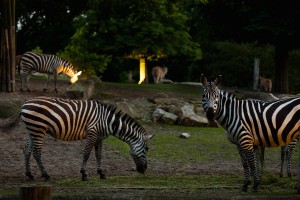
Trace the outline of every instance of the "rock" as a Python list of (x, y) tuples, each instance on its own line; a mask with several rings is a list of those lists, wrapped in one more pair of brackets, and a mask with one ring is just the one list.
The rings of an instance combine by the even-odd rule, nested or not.
[(185, 139), (190, 137), (190, 134), (188, 133), (182, 133), (182, 135), (181, 133), (179, 137), (181, 138), (185, 138)]
[(182, 107), (181, 108), (181, 114), (179, 117), (178, 121), (178, 125), (185, 126), (207, 126), (208, 122), (207, 118), (206, 117), (202, 117), (195, 114), (194, 110), (194, 106), (187, 103)]
[(67, 98), (76, 99), (90, 99), (92, 96), (94, 92), (94, 83), (96, 83), (92, 80), (86, 80), (84, 81), (80, 80), (69, 87), (67, 88), (66, 95), (69, 97)]
[(139, 119), (141, 118), (139, 114), (136, 111), (136, 109), (134, 105), (127, 102), (120, 102), (116, 103), (117, 108), (123, 112), (127, 113), (130, 116), (135, 119)]
[(153, 113), (152, 116), (152, 120), (157, 123), (161, 123), (170, 124), (175, 124), (175, 123), (177, 120), (178, 116), (177, 116), (172, 113), (167, 112), (159, 108), (156, 108)]

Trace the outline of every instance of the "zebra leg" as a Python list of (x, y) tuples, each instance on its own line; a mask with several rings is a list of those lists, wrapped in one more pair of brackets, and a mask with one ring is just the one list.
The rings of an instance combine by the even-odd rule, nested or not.
[(84, 151), (83, 160), (82, 166), (80, 172), (82, 175), (82, 181), (86, 181), (89, 179), (87, 178), (86, 165), (88, 160), (92, 149), (95, 144), (96, 140), (96, 137), (93, 135), (88, 135), (86, 141), (87, 139), (87, 143), (86, 143)]
[(44, 92), (48, 91), (47, 90), (48, 84), (50, 80), (52, 75), (50, 75), (52, 74), (48, 75), (48, 77), (43, 89)]
[(55, 92), (58, 93), (57, 86), (57, 74), (55, 74), (54, 77), (54, 82)]
[[(23, 75), (21, 79), (21, 92), (26, 91), (24, 89), (27, 88), (27, 91), (30, 92), (31, 92), (29, 85), (29, 81), (30, 75), (29, 74), (27, 75)], [(24, 87), (25, 85), (25, 88)]]
[(244, 171), (244, 176), (245, 178), (244, 183), (242, 187), (242, 191), (247, 192), (248, 188), (248, 186), (249, 186), (251, 182), (250, 177), (251, 177), (250, 170), (248, 163), (247, 157), (245, 155), (240, 146), (237, 146), (238, 148), (239, 153), (241, 158), (242, 164)]
[(265, 147), (259, 146), (254, 146), (254, 151), (257, 159), (258, 158), (260, 159), (258, 160), (257, 161), (259, 176), (261, 177), (264, 171), (264, 157)]
[(265, 148), (266, 147), (259, 147), (261, 151), (260, 152), (260, 175), (261, 177), (264, 171), (265, 166), (264, 162)]
[(33, 181), (34, 177), (31, 172), (30, 163), (30, 159), (33, 147), (33, 142), (31, 136), (29, 136), (24, 148), (23, 152), (25, 157), (25, 160), (26, 176), (28, 176), (31, 181), (32, 179)]
[(288, 177), (291, 177), (291, 165), (292, 151), (294, 150), (289, 147), (291, 146), (288, 146), (286, 151), (286, 155), (287, 169), (287, 173)]
[(39, 138), (33, 140), (33, 156), (35, 159), (40, 169), (42, 176), (43, 177), (44, 177), (46, 181), (51, 181), (51, 179), (47, 172), (46, 171), (43, 164), (41, 157), (42, 148), (44, 143), (42, 138), (39, 137)]
[(95, 145), (95, 154), (97, 162), (97, 172), (100, 176), (100, 179), (107, 179), (106, 174), (105, 176), (105, 171), (106, 170), (102, 169), (101, 165), (102, 149), (102, 140), (98, 141)]
[(247, 160), (251, 170), (254, 180), (253, 188), (253, 192), (257, 192), (259, 184), (260, 184), (260, 180), (259, 179), (257, 163), (254, 152), (253, 153), (253, 149), (251, 150), (242, 150), (244, 151), (246, 156), (247, 156)]
[(286, 146), (282, 146), (284, 147), (281, 147), (281, 166), (280, 173), (280, 177), (283, 177), (283, 171), (284, 165), (286, 154)]

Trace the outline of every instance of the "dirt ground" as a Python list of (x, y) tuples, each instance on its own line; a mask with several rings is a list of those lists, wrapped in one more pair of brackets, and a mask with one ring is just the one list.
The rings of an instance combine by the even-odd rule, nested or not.
[[(13, 185), (16, 183), (22, 182), (26, 183), (28, 179), (25, 175), (23, 150), (27, 136), (23, 123), (18, 123), (20, 124), (8, 132), (1, 132), (0, 137), (0, 181), (2, 189), (9, 189), (16, 188), (20, 185)], [(59, 141), (47, 135), (45, 139), (45, 144), (43, 148), (42, 158), (47, 171), (53, 180), (64, 178), (81, 177), (80, 170), (85, 141), (77, 141), (69, 142)], [(20, 82), (17, 82), (16, 88), (16, 92), (12, 93), (0, 92), (0, 101), (7, 100), (18, 100), (24, 102), (29, 99), (38, 96), (51, 96), (67, 98), (65, 91), (70, 87), (66, 81), (58, 81), (58, 94), (54, 90), (53, 82), (51, 80), (47, 92), (43, 92), (43, 85), (44, 81), (32, 79), (34, 80), (30, 80), (32, 91), (30, 92), (20, 92)], [(127, 157), (122, 156), (112, 150), (104, 142), (104, 155), (102, 161), (104, 167), (107, 172), (107, 176), (122, 175), (136, 174), (135, 165), (129, 154)], [(122, 97), (127, 99), (141, 97), (148, 97), (157, 93), (153, 92), (139, 92), (114, 88), (100, 88), (110, 93), (117, 94)], [(149, 160), (148, 161), (152, 171), (163, 174), (173, 173), (177, 167), (166, 163), (161, 163)], [(95, 167), (95, 159), (94, 152), (93, 150), (88, 162), (88, 170), (89, 176), (93, 176), (97, 175)], [(35, 161), (32, 156), (31, 161), (32, 172), (36, 179), (41, 180), (40, 176), (40, 172)], [(187, 169), (190, 173), (195, 174), (200, 171), (207, 170), (211, 167), (208, 166), (197, 169), (193, 168)], [(155, 133), (157, 128), (149, 125), (145, 125), (146, 130), (151, 133)], [(3, 123), (6, 119), (0, 119)], [(169, 95), (171, 96), (176, 95), (171, 93)]]
[[(11, 132), (1, 132), (0, 137), (0, 181), (1, 189), (17, 189), (20, 182), (25, 183), (29, 181), (25, 174), (23, 150), (27, 135), (21, 122), (17, 127), (13, 128)], [(66, 142), (56, 140), (48, 135), (45, 140), (45, 144), (42, 153), (44, 164), (49, 174), (53, 180), (64, 178), (80, 178), (80, 169), (82, 161), (82, 157), (85, 141)], [(194, 174), (211, 173), (223, 171), (225, 173), (242, 173), (242, 168), (240, 163), (235, 163), (228, 161), (221, 162), (217, 165), (213, 166), (205, 165), (197, 165), (182, 169), (178, 166), (174, 166), (174, 164), (162, 163), (149, 159), (148, 162), (151, 167), (151, 171), (157, 174), (172, 174), (176, 171), (189, 175)], [(111, 149), (108, 145), (104, 143), (104, 154), (102, 163), (107, 172), (107, 176), (115, 176), (136, 174), (135, 166), (130, 156), (126, 157)], [(53, 88), (53, 82), (50, 82), (48, 91), (44, 93), (42, 88), (43, 84), (39, 81), (35, 80), (31, 80), (31, 84), (33, 88), (33, 92), (20, 92), (19, 87), (20, 83), (17, 81), (17, 91), (13, 93), (0, 93), (0, 100), (15, 99), (24, 101), (36, 96), (46, 96), (67, 97), (65, 92), (69, 85), (63, 81), (59, 81), (59, 91), (57, 94)], [(109, 88), (109, 92), (118, 94), (129, 99), (139, 97), (148, 97), (155, 94), (155, 92), (141, 92), (121, 90), (114, 88)], [(88, 170), (89, 176), (97, 176), (95, 162), (94, 152), (92, 152), (88, 164)], [(32, 158), (31, 162), (32, 172), (38, 180), (42, 180), (40, 177), (40, 172), (36, 163)], [(148, 132), (164, 131), (162, 127), (144, 125)], [(273, 167), (277, 170), (277, 166), (272, 166), (268, 163), (268, 169)], [(171, 97), (176, 95), (171, 93), (168, 95)], [(101, 88), (105, 90), (106, 88)]]

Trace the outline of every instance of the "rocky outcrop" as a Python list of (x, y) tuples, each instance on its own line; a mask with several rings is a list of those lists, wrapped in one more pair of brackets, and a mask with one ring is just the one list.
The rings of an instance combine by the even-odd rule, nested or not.
[[(124, 99), (115, 99), (113, 104), (114, 104), (121, 110), (127, 113), (133, 117), (133, 118), (145, 121), (151, 121), (154, 123), (160, 123), (172, 125), (189, 126), (207, 126), (208, 122), (205, 116), (200, 100), (192, 102), (187, 102), (181, 99), (175, 98), (169, 98), (168, 94), (159, 93), (152, 97), (147, 99), (143, 98), (137, 98), (132, 100)], [(111, 103), (111, 100), (107, 101)]]

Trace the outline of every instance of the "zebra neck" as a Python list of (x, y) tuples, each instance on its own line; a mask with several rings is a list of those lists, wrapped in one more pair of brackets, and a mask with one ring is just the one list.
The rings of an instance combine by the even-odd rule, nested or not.
[(235, 95), (226, 91), (222, 91), (220, 90), (219, 96), (218, 109), (217, 109), (215, 117), (219, 124), (223, 126), (227, 124), (228, 120), (228, 116), (233, 115), (234, 110), (232, 106), (237, 100)]
[(113, 129), (112, 127), (113, 133), (113, 135), (119, 139), (127, 143), (131, 146), (135, 144), (140, 143), (142, 140), (142, 136), (137, 129), (137, 126), (134, 126), (134, 124), (127, 124), (126, 120), (122, 120), (122, 118), (118, 119), (115, 119), (113, 123), (112, 122)]

